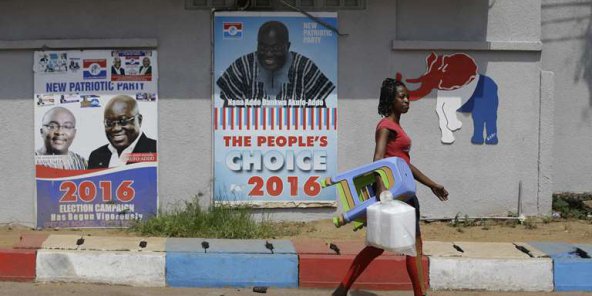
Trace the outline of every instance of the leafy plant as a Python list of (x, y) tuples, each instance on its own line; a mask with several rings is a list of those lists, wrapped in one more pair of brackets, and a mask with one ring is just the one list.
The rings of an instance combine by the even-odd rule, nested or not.
[(565, 193), (557, 193), (553, 194), (553, 198), (552, 207), (553, 211), (560, 213), (561, 217), (565, 218), (586, 219), (588, 215), (592, 214), (592, 210), (590, 207), (586, 206), (585, 201), (592, 200), (592, 193), (571, 193), (567, 192)]

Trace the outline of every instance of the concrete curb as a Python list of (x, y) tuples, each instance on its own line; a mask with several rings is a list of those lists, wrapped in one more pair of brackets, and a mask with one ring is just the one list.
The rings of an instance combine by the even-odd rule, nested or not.
[[(338, 285), (349, 268), (358, 252), (365, 247), (364, 241), (338, 241), (326, 242), (320, 239), (314, 240), (298, 240), (293, 242), (299, 257), (299, 286), (311, 288), (334, 288)], [(412, 290), (412, 286), (406, 270), (406, 257), (388, 252), (384, 252), (381, 256), (375, 259), (354, 283), (353, 288), (357, 289), (386, 290)], [(423, 256), (424, 283), (428, 286), (428, 258)]]
[(91, 251), (49, 250), (39, 250), (37, 254), (37, 282), (71, 282), (105, 284), (116, 284), (149, 287), (165, 287), (165, 253), (149, 252)]
[(592, 258), (592, 245), (580, 244), (557, 243), (539, 242), (531, 242), (529, 244), (539, 249), (553, 259), (553, 279), (556, 291), (592, 291)]
[(534, 257), (542, 255), (526, 243), (490, 243), (468, 242), (426, 242), (426, 252), (430, 255), (430, 286), (435, 290), (462, 289), (500, 291), (553, 291), (552, 259)]
[[(332, 288), (336, 286), (356, 255), (364, 246), (363, 241), (346, 241), (300, 240), (293, 242), (285, 240), (246, 240), (115, 237), (96, 237), (72, 235), (23, 235), (13, 249), (0, 250), (0, 280), (12, 281), (65, 282), (112, 284), (152, 287), (248, 287), (252, 286)], [(588, 280), (592, 273), (592, 245), (556, 243), (520, 243), (435, 242), (427, 240), (424, 244), (424, 267), (431, 289), (438, 290), (543, 291), (589, 291), (592, 287)], [(410, 290), (411, 286), (405, 270), (405, 257), (386, 252), (371, 264), (353, 287), (382, 290)], [(573, 258), (574, 254), (584, 257)]]
[(36, 254), (36, 250), (20, 249), (0, 249), (0, 281), (14, 281), (25, 282), (34, 281), (36, 276), (36, 264), (35, 260)]
[(430, 284), (433, 290), (461, 290), (465, 289), (472, 290), (505, 291), (553, 291), (553, 277), (552, 270), (553, 264), (551, 259), (490, 259), (462, 258), (430, 257)]
[(176, 287), (238, 287), (261, 286), (285, 288), (298, 288), (298, 257), (291, 242), (287, 240), (238, 240), (187, 238), (172, 238), (167, 240), (166, 247), (166, 281), (169, 286)]

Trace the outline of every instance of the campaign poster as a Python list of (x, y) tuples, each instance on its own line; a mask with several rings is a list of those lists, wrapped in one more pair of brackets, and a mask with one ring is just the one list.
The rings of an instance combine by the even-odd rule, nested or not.
[(126, 227), (135, 221), (146, 219), (156, 214), (158, 205), (157, 174), (158, 161), (157, 144), (158, 129), (157, 114), (158, 91), (157, 52), (153, 50), (71, 50), (67, 51), (34, 51), (34, 151), (36, 174), (36, 211), (38, 228), (81, 228)]
[(220, 202), (246, 204), (256, 207), (299, 207), (336, 206), (335, 188), (321, 188), (320, 181), (337, 173), (337, 73), (338, 36), (332, 29), (337, 28), (337, 13), (315, 13), (316, 20), (297, 13), (275, 12), (217, 12), (214, 18), (214, 75), (213, 80), (214, 178), (214, 200)]

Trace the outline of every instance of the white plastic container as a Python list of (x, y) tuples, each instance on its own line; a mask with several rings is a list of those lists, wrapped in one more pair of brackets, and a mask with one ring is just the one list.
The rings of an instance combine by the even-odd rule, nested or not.
[(399, 200), (392, 200), (392, 194), (387, 194), (391, 192), (385, 191), (380, 196), (381, 201), (372, 205), (367, 208), (367, 222), (366, 243), (368, 245), (384, 249), (395, 253), (413, 256), (416, 256), (415, 244), (416, 234), (416, 226), (415, 209), (411, 206)]

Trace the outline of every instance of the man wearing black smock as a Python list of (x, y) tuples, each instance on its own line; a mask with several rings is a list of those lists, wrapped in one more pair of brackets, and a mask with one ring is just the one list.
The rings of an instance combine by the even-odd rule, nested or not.
[(322, 73), (312, 60), (298, 53), (289, 51), (290, 46), (288, 29), (283, 23), (276, 21), (270, 21), (263, 24), (258, 31), (258, 40), (256, 52), (250, 53), (235, 60), (217, 80), (217, 84), (220, 88), (220, 95), (225, 107), (232, 106), (253, 106), (252, 101), (271, 100), (303, 100), (307, 102), (316, 102), (315, 107), (325, 107), (325, 99), (335, 88), (334, 84)]

